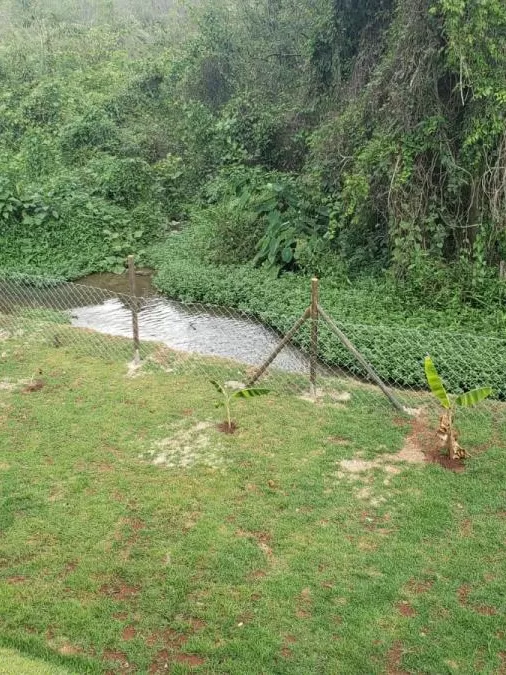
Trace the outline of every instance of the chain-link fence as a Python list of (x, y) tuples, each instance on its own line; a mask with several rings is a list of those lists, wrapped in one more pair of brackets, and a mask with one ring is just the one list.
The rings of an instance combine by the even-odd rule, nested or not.
[(506, 339), (442, 331), (350, 324), (328, 314), (308, 292), (308, 308), (289, 334), (283, 336), (246, 314), (222, 308), (176, 302), (154, 295), (139, 297), (87, 285), (0, 273), (0, 340), (17, 339), (27, 344), (39, 341), (50, 347), (112, 360), (132, 361), (134, 354), (133, 316), (138, 318), (141, 364), (129, 364), (132, 372), (153, 364), (173, 374), (183, 373), (198, 377), (245, 385), (257, 382), (281, 394), (296, 395), (316, 404), (327, 405), (332, 412), (352, 402), (359, 408), (380, 409), (393, 406), (409, 415), (421, 410), (435, 419), (439, 405), (427, 390), (423, 365), (425, 356), (430, 353), (450, 392), (456, 394), (481, 386), (492, 386), (494, 396), (473, 411), (472, 422), (503, 425), (506, 417)]

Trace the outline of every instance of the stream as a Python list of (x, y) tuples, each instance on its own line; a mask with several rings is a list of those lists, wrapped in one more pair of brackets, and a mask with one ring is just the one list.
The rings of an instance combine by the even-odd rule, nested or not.
[[(136, 276), (137, 294), (139, 301), (139, 328), (141, 341), (154, 341), (162, 343), (175, 350), (204, 355), (229, 358), (250, 365), (259, 365), (281, 340), (278, 333), (253, 319), (233, 310), (194, 304), (189, 305), (165, 298), (157, 293), (151, 282), (150, 273), (140, 274)], [(77, 284), (62, 284), (56, 287), (40, 288), (22, 285), (22, 299), (18, 299), (21, 291), (7, 289), (7, 297), (15, 297), (17, 304), (68, 311), (73, 326), (116, 336), (132, 337), (132, 317), (129, 301), (130, 288), (127, 275), (95, 274), (80, 280)], [(282, 370), (293, 372), (307, 371), (308, 361), (305, 355), (294, 347), (288, 346), (276, 359), (275, 366)]]

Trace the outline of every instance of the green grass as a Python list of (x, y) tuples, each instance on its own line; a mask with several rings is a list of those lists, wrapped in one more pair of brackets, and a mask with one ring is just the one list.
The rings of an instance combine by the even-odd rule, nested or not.
[(40, 660), (24, 657), (14, 650), (0, 648), (0, 675), (10, 675), (17, 673), (27, 675), (64, 675), (69, 672), (62, 668), (48, 664)]
[[(358, 456), (369, 459), (400, 450), (409, 431), (408, 421), (398, 420), (372, 391), (339, 407), (316, 406), (292, 396), (273, 395), (236, 404), (234, 414), (241, 428), (235, 436), (220, 435), (213, 424), (221, 419), (210, 384), (190, 369), (166, 374), (153, 366), (138, 378), (127, 378), (125, 361), (97, 360), (82, 350), (17, 340), (0, 343), (0, 380), (16, 384), (42, 369), (43, 389), (25, 394), (20, 388), (0, 388), (0, 644), (47, 665), (45, 672), (156, 672), (189, 673), (380, 673), (399, 671), (437, 673), (494, 673), (504, 666), (506, 495), (505, 429), (463, 423), (463, 440), (473, 453), (465, 472), (457, 475), (434, 465), (407, 465), (396, 475), (375, 467), (357, 478), (341, 473), (340, 461)], [(154, 465), (152, 453), (165, 452), (173, 466)], [(9, 651), (13, 672), (32, 673)]]

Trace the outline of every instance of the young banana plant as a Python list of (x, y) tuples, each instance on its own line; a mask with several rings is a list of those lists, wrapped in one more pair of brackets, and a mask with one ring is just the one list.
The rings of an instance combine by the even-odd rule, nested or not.
[(455, 397), (450, 397), (445, 388), (442, 379), (438, 373), (434, 364), (429, 354), (425, 359), (425, 372), (428, 384), (431, 391), (441, 404), (445, 411), (440, 419), (440, 426), (438, 432), (438, 436), (443, 444), (443, 448), (447, 450), (451, 460), (458, 458), (466, 458), (466, 451), (459, 444), (457, 440), (457, 435), (454, 425), (455, 412), (457, 407), (470, 407), (474, 406), (488, 397), (492, 394), (492, 389), (488, 387), (478, 388), (459, 395)]
[(231, 390), (214, 380), (210, 380), (211, 383), (217, 391), (222, 395), (222, 399), (216, 403), (216, 408), (225, 407), (227, 417), (226, 426), (228, 433), (232, 433), (235, 427), (232, 422), (231, 415), (231, 405), (233, 400), (243, 398), (241, 399), (246, 399), (261, 396), (270, 393), (270, 390), (265, 388), (245, 388), (237, 390)]

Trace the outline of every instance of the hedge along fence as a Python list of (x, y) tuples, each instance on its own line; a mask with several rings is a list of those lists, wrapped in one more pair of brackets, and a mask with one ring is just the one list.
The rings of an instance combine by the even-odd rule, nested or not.
[[(427, 390), (423, 364), (426, 355), (430, 354), (450, 393), (457, 394), (479, 386), (491, 386), (495, 399), (506, 400), (506, 339), (483, 335), (424, 328), (404, 328), (397, 326), (359, 324), (346, 320), (340, 320), (338, 302), (333, 303), (338, 289), (325, 289), (325, 282), (321, 282), (321, 305), (366, 358), (385, 383), (400, 388)], [(190, 262), (175, 258), (165, 264), (155, 279), (156, 285), (167, 295), (187, 301), (209, 302), (217, 304), (226, 300), (229, 305), (251, 314), (284, 335), (310, 302), (310, 280), (290, 276), (277, 280), (269, 279), (259, 270), (225, 266), (213, 269), (205, 265), (189, 266)], [(322, 324), (319, 345), (319, 358), (326, 364), (360, 377), (364, 376), (363, 369), (350, 352)], [(310, 347), (310, 330), (306, 325), (293, 337), (293, 343), (307, 351)]]
[[(384, 382), (394, 387), (418, 390), (427, 390), (423, 365), (425, 355), (430, 354), (450, 393), (457, 393), (481, 386), (491, 386), (496, 399), (506, 400), (506, 339), (446, 331), (376, 325), (365, 325), (340, 320), (335, 309), (327, 306), (324, 295), (321, 305), (359, 350)], [(332, 368), (337, 368), (360, 378), (365, 376), (363, 368), (345, 346), (333, 335), (324, 322), (320, 321), (320, 332), (318, 344), (320, 360)], [(299, 287), (298, 292), (291, 295), (291, 302), (284, 305), (279, 301), (273, 305), (265, 305), (253, 314), (283, 334), (288, 330), (298, 317), (295, 313), (300, 304), (302, 314), (310, 299), (310, 282), (304, 279), (305, 291)], [(14, 274), (0, 271), (0, 281), (26, 284), (32, 287), (31, 295), (36, 295), (38, 287), (43, 292), (51, 289), (53, 306), (61, 308), (61, 298), (57, 297), (60, 287), (64, 285), (67, 295), (72, 288), (79, 292), (85, 292), (91, 304), (117, 294), (71, 284), (64, 284), (59, 280), (50, 280)], [(306, 325), (293, 337), (293, 343), (309, 353), (311, 344), (310, 325)], [(235, 290), (244, 298), (244, 288)], [(232, 296), (233, 284), (229, 284), (229, 289)], [(181, 295), (176, 292), (171, 295)]]
[[(337, 321), (339, 327), (364, 355), (384, 381), (396, 387), (418, 389), (427, 389), (423, 365), (426, 354), (430, 354), (450, 392), (456, 394), (481, 386), (492, 386), (494, 399), (506, 400), (506, 340), (473, 335), (414, 329), (401, 329), (389, 327), (356, 325)], [(325, 339), (321, 341), (321, 359), (332, 366), (338, 366), (358, 376), (362, 376), (362, 369), (351, 354), (336, 340)]]

